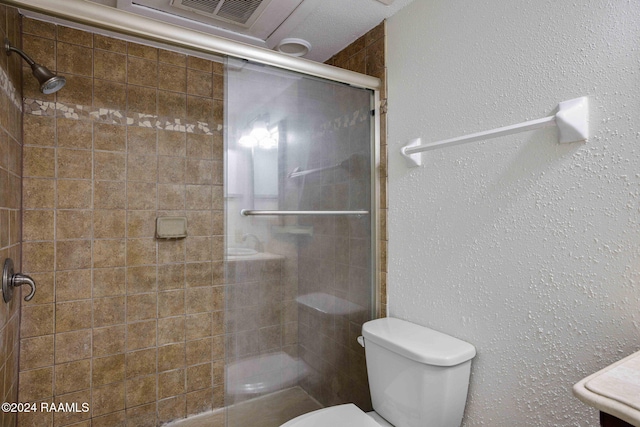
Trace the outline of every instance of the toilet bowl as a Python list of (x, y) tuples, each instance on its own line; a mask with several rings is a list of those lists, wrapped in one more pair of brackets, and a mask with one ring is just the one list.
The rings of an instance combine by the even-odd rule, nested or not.
[(302, 415), (287, 422), (282, 427), (459, 427), (462, 421), (468, 389), (471, 361), (476, 353), (473, 345), (434, 330), (395, 318), (383, 318), (366, 322), (362, 328), (372, 402), (374, 411), (366, 413), (353, 404), (345, 404), (322, 409)]
[(366, 427), (379, 427), (385, 424), (379, 424), (376, 420), (365, 413), (353, 404), (344, 404), (314, 411), (297, 417), (281, 426), (282, 427), (324, 427), (343, 426)]

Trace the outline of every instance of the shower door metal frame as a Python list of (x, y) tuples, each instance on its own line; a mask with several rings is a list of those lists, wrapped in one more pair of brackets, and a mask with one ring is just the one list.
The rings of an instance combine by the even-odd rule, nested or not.
[[(373, 119), (371, 122), (372, 131), (371, 146), (372, 159), (371, 164), (371, 206), (370, 215), (372, 240), (371, 245), (371, 249), (373, 290), (371, 298), (372, 318), (380, 317), (381, 313), (381, 301), (378, 297), (381, 293), (382, 289), (381, 284), (382, 268), (381, 261), (380, 240), (383, 236), (381, 234), (381, 227), (379, 211), (381, 207), (380, 198), (380, 161), (381, 157), (380, 152), (381, 148), (380, 131), (381, 112), (380, 109), (381, 102), (379, 89), (375, 89), (372, 98), (372, 104)], [(386, 201), (384, 206), (387, 206)]]
[(152, 19), (111, 7), (83, 0), (0, 0), (0, 3), (26, 10), (97, 28), (189, 49), (205, 53), (221, 54), (249, 60), (255, 62), (368, 89), (378, 90), (382, 87), (380, 79), (344, 69), (280, 53), (275, 51), (254, 46)]

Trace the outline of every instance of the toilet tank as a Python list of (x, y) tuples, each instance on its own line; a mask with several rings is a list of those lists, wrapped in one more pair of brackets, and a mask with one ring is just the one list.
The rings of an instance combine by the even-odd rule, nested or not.
[(366, 360), (373, 407), (376, 412), (396, 427), (458, 427), (461, 423), (466, 402), (470, 372), (471, 360), (476, 354), (474, 346), (466, 342), (428, 328), (395, 318), (382, 318), (365, 323), (362, 329), (365, 345)]

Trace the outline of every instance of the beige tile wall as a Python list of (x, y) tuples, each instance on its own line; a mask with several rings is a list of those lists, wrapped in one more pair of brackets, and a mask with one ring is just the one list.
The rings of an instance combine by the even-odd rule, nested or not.
[(387, 224), (388, 205), (387, 188), (387, 135), (386, 128), (387, 114), (386, 65), (386, 21), (383, 21), (364, 35), (328, 60), (327, 64), (377, 77), (381, 79), (383, 85), (380, 94), (381, 107), (380, 128), (380, 153), (379, 176), (380, 194), (378, 215), (380, 220), (379, 239), (380, 258), (378, 262), (380, 277), (380, 283), (378, 293), (378, 313), (380, 317), (385, 317), (387, 312), (386, 286), (387, 266), (387, 245), (388, 241)]
[[(284, 371), (287, 367), (271, 366), (260, 356), (271, 355), (281, 355), (285, 352), (289, 353), (293, 350), (291, 343), (287, 342), (286, 313), (286, 293), (283, 284), (283, 266), (286, 260), (282, 257), (270, 255), (269, 259), (245, 260), (240, 259), (227, 261), (226, 318), (226, 345), (228, 374), (227, 379), (228, 388), (225, 404), (228, 406), (275, 391), (271, 383), (282, 373), (274, 374), (274, 371)], [(229, 416), (228, 425), (241, 427), (237, 423), (236, 412), (231, 412)], [(248, 369), (242, 370), (237, 367), (244, 366)], [(267, 368), (268, 372), (258, 368)]]
[[(313, 237), (299, 241), (299, 295), (336, 296), (335, 306), (339, 310), (317, 310), (313, 304), (299, 304), (299, 355), (310, 369), (301, 382), (302, 387), (322, 405), (327, 406), (350, 402), (355, 403), (364, 410), (370, 410), (371, 406), (367, 381), (363, 348), (357, 344), (356, 337), (360, 335), (362, 324), (371, 319), (372, 276), (371, 265), (371, 217), (338, 216), (334, 217), (301, 217), (299, 223), (313, 227)], [(369, 165), (371, 133), (370, 93), (357, 93), (334, 98), (333, 113), (349, 119), (346, 126), (328, 127), (312, 133), (310, 137), (310, 150), (308, 168), (320, 167), (324, 164), (342, 164), (342, 168), (305, 177), (300, 200), (300, 209), (329, 209), (348, 210), (370, 207), (370, 169)], [(335, 108), (335, 99), (340, 99), (340, 108)]]
[[(41, 95), (30, 78), (25, 80), (24, 157), (24, 270), (38, 280), (38, 295), (22, 309), (19, 401), (90, 402), (90, 412), (23, 414), (18, 421), (21, 426), (150, 426), (222, 406), (224, 382), (223, 164), (222, 120), (223, 116), (223, 64), (30, 19), (24, 19), (23, 43), (26, 50), (45, 65), (66, 76), (68, 83), (58, 94)], [(154, 239), (156, 216), (187, 216), (188, 238), (168, 241)]]
[[(344, 315), (330, 316), (301, 306), (299, 313), (299, 328), (300, 356), (310, 368), (310, 372), (301, 383), (302, 388), (325, 406), (353, 402), (364, 410), (371, 410), (364, 351), (356, 342), (356, 337), (360, 335), (362, 323), (370, 319), (367, 310)], [(364, 218), (340, 218), (336, 219), (311, 219), (309, 223), (317, 230), (312, 240), (301, 246), (299, 283), (300, 293), (328, 292), (362, 307), (367, 307), (370, 299), (368, 260), (370, 245), (367, 237), (370, 224)], [(329, 64), (378, 77), (385, 83), (385, 26), (384, 21), (329, 60)], [(387, 245), (386, 220), (387, 215), (386, 190), (386, 90), (384, 86), (381, 91), (382, 106), (381, 110), (380, 185), (379, 215), (380, 221), (380, 257), (377, 261), (380, 284), (377, 290), (378, 316), (386, 316), (386, 249)], [(366, 193), (360, 190), (368, 186), (368, 180), (358, 180), (357, 163), (347, 179), (324, 180), (311, 177), (305, 182), (316, 203), (324, 203), (323, 197), (351, 202), (341, 208), (368, 205), (364, 200), (356, 200)], [(338, 158), (348, 157), (352, 154), (362, 154), (357, 142), (370, 137), (367, 121), (350, 123), (349, 129), (344, 129), (333, 135), (318, 135), (321, 141), (340, 141), (340, 149), (344, 151)], [(340, 107), (349, 110), (348, 102), (342, 102)], [(314, 157), (321, 157), (326, 154), (319, 152)]]
[[(21, 93), (21, 60), (17, 54), (9, 56), (0, 55), (0, 269), (6, 258), (13, 258), (16, 273), (21, 270), (20, 254), (21, 250), (21, 220), (20, 215), (21, 193), (22, 134)], [(3, 402), (17, 402), (19, 333), (19, 317), (21, 302), (19, 289), (8, 304), (0, 298), (0, 392)], [(0, 38), (8, 37), (13, 45), (20, 47), (20, 31), (18, 14), (16, 9), (0, 5)], [(16, 425), (16, 413), (0, 412), (0, 425), (10, 427)]]

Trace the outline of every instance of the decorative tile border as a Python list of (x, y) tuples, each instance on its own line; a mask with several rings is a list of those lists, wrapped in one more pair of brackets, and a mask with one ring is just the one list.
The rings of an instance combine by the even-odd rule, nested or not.
[(334, 131), (343, 128), (353, 127), (357, 123), (361, 123), (370, 118), (370, 110), (366, 108), (362, 108), (354, 111), (352, 114), (346, 114), (342, 116), (325, 123), (320, 124), (319, 129), (320, 133), (327, 131), (333, 130)]
[[(197, 121), (193, 123), (183, 123), (181, 119), (127, 111), (56, 102), (52, 102), (28, 98), (24, 98), (23, 102), (25, 114), (54, 117), (61, 117), (78, 120), (91, 121), (101, 123), (134, 126), (189, 133), (212, 135), (216, 132), (222, 131), (223, 125)], [(366, 108), (362, 108), (350, 113), (319, 125), (319, 132), (333, 131), (343, 128), (348, 128), (369, 119), (370, 111)]]
[(113, 109), (45, 101), (28, 98), (24, 98), (24, 114), (55, 117), (62, 117), (71, 119), (91, 121), (101, 123), (134, 126), (181, 132), (211, 135), (222, 130), (222, 125), (205, 122), (185, 123), (180, 119)]
[(0, 68), (0, 88), (7, 96), (14, 105), (21, 111), (23, 111), (23, 107), (18, 92), (14, 86), (6, 72), (3, 68)]

